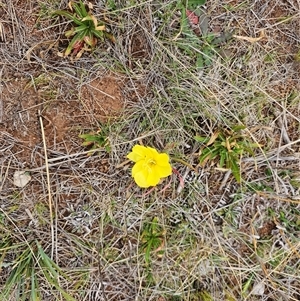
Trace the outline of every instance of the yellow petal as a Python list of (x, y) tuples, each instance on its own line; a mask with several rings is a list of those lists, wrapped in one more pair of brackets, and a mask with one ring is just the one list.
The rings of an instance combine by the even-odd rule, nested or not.
[(139, 161), (140, 157), (141, 156), (137, 156), (135, 153), (131, 152), (132, 153), (129, 153), (126, 157), (130, 160), (134, 162), (135, 162)]
[(140, 172), (135, 175), (134, 179), (137, 185), (142, 188), (148, 188), (150, 186), (147, 181), (143, 172)]
[(132, 175), (136, 183), (139, 187), (146, 188), (152, 186), (156, 186), (159, 182), (160, 178), (158, 174), (153, 170), (148, 168), (144, 160), (140, 160), (133, 166), (132, 171)]
[(132, 148), (132, 152), (127, 155), (127, 158), (135, 162), (135, 164), (132, 169), (132, 176), (139, 187), (146, 188), (151, 186), (155, 186), (159, 183), (160, 179), (168, 176), (172, 174), (172, 168), (169, 162), (169, 156), (164, 153), (159, 153), (156, 149), (149, 147), (145, 147), (140, 145), (136, 145)]
[(146, 155), (147, 151), (146, 147), (140, 145), (136, 145), (132, 148), (132, 152), (127, 155), (127, 158), (134, 162), (138, 162), (138, 161), (146, 158)]
[(170, 166), (163, 166), (157, 165), (153, 166), (153, 173), (155, 173), (157, 177), (162, 178), (166, 177), (172, 174), (172, 168), (170, 164), (168, 165)]
[(132, 170), (132, 174), (133, 178), (137, 173), (144, 171), (142, 170), (145, 170), (144, 166), (145, 166), (144, 160), (140, 160), (133, 166)]
[(152, 172), (148, 173), (148, 177), (147, 177), (146, 181), (149, 187), (150, 186), (155, 186), (159, 183), (160, 179), (159, 175), (156, 173), (155, 172), (153, 169)]
[(169, 156), (167, 154), (163, 153), (162, 154), (158, 154), (155, 159), (155, 160), (157, 164), (157, 165), (164, 166), (170, 166), (169, 160)]
[(159, 155), (158, 151), (155, 149), (151, 147), (147, 147), (145, 151), (149, 156), (150, 157), (154, 158)]
[(150, 186), (147, 181), (148, 175), (148, 171), (145, 169), (141, 168), (142, 164), (139, 162), (135, 164), (132, 170), (132, 175), (137, 185), (142, 188), (146, 188)]

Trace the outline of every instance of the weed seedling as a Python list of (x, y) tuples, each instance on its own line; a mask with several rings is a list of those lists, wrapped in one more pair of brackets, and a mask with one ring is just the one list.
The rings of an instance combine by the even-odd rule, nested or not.
[(102, 41), (106, 37), (114, 41), (113, 37), (110, 33), (106, 31), (106, 27), (104, 22), (99, 22), (95, 16), (91, 12), (92, 7), (93, 6), (89, 5), (88, 10), (84, 3), (80, 0), (78, 4), (72, 1), (69, 2), (69, 7), (71, 12), (64, 10), (57, 10), (53, 12), (53, 15), (56, 15), (65, 17), (73, 22), (73, 25), (71, 29), (65, 32), (66, 38), (73, 37), (68, 46), (66, 50), (64, 55), (67, 56), (71, 53), (78, 58), (86, 51), (90, 51), (94, 49), (97, 43), (98, 39)]
[(157, 252), (155, 253), (161, 252), (161, 250), (164, 244), (164, 231), (160, 225), (159, 226), (158, 218), (154, 217), (152, 221), (149, 223), (145, 224), (141, 237), (142, 243), (142, 247), (145, 252), (145, 260), (148, 266), (151, 262), (151, 252)]
[(195, 140), (206, 145), (201, 149), (200, 154), (199, 161), (203, 166), (207, 161), (217, 159), (219, 160), (219, 167), (222, 168), (230, 169), (233, 175), (239, 184), (241, 181), (241, 175), (239, 163), (241, 158), (242, 154), (247, 153), (253, 156), (253, 148), (259, 147), (258, 143), (253, 143), (249, 142), (248, 138), (239, 132), (246, 127), (242, 126), (235, 126), (231, 131), (227, 130), (221, 130), (216, 132), (210, 137), (206, 137), (196, 136)]
[(96, 132), (97, 133), (93, 132), (85, 134), (80, 134), (79, 137), (80, 138), (84, 139), (84, 143), (83, 141), (82, 146), (87, 147), (92, 152), (89, 154), (92, 154), (95, 149), (101, 148), (103, 147), (108, 153), (110, 150), (109, 140), (106, 134), (101, 130), (101, 129)]

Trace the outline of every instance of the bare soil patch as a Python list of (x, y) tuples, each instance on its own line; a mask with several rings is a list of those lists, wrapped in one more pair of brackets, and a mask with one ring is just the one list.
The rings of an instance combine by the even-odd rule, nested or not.
[[(92, 129), (101, 123), (111, 122), (115, 118), (120, 116), (124, 108), (125, 103), (122, 94), (123, 82), (110, 75), (106, 75), (100, 78), (92, 80), (89, 84), (84, 84), (81, 89), (80, 98), (76, 95), (76, 89), (75, 85), (67, 87), (74, 90), (70, 99), (61, 99), (63, 92), (56, 92), (61, 88), (57, 82), (55, 87), (47, 85), (37, 90), (33, 86), (31, 82), (21, 78), (12, 79), (2, 83), (2, 97), (3, 109), (1, 117), (2, 121), (0, 127), (1, 133), (12, 137), (17, 141), (18, 149), (13, 149), (21, 163), (26, 161), (29, 165), (33, 164), (30, 168), (37, 167), (33, 162), (32, 153), (37, 146), (41, 146), (42, 140), (41, 125), (38, 116), (42, 116), (44, 131), (46, 139), (47, 148), (54, 152), (69, 153), (78, 149), (78, 145), (79, 141), (78, 134), (85, 130)], [(46, 90), (51, 88), (52, 91)]]
[(90, 118), (95, 119), (103, 123), (110, 121), (119, 116), (122, 112), (124, 108), (124, 104), (122, 92), (124, 88), (124, 82), (119, 78), (115, 76), (111, 75), (105, 75), (104, 77), (100, 77), (92, 80), (89, 84), (84, 85), (81, 90), (81, 102), (85, 108), (85, 114), (91, 115), (86, 117)]

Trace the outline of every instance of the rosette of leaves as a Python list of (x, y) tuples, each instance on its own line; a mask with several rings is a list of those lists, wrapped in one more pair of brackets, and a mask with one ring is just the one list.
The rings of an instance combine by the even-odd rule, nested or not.
[(224, 168), (230, 170), (238, 183), (242, 182), (241, 181), (240, 160), (243, 154), (254, 155), (253, 149), (259, 147), (259, 144), (250, 142), (248, 138), (240, 131), (246, 128), (241, 125), (232, 128), (232, 130), (218, 130), (210, 137), (195, 136), (195, 140), (202, 143), (204, 145), (201, 149), (199, 159), (201, 165), (203, 165), (209, 161), (218, 160), (218, 164), (220, 168)]
[(66, 50), (65, 51), (64, 55), (67, 56), (72, 52), (78, 59), (84, 51), (90, 51), (94, 49), (96, 45), (98, 40), (102, 40), (106, 37), (114, 41), (113, 37), (110, 33), (106, 31), (106, 27), (104, 23), (100, 21), (100, 23), (97, 19), (92, 13), (90, 9), (93, 7), (90, 3), (87, 9), (87, 7), (81, 0), (77, 3), (70, 1), (69, 4), (70, 11), (64, 10), (57, 10), (53, 12), (53, 16), (54, 15), (65, 17), (73, 22), (71, 29), (65, 32), (65, 36), (68, 38), (72, 37), (72, 38)]
[(90, 155), (92, 155), (94, 150), (98, 149), (103, 147), (104, 148), (106, 152), (110, 152), (111, 148), (109, 143), (109, 139), (105, 132), (104, 132), (100, 129), (95, 133), (96, 132), (92, 132), (84, 134), (80, 134), (79, 137), (80, 139), (81, 137), (84, 141), (82, 144), (82, 146), (86, 147), (91, 151)]

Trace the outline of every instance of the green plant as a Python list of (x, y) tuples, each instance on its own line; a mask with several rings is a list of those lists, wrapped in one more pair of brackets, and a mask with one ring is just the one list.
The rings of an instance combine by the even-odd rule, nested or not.
[(68, 38), (73, 37), (68, 46), (65, 52), (65, 56), (67, 56), (73, 51), (73, 53), (77, 58), (81, 56), (84, 51), (89, 51), (93, 50), (97, 43), (98, 39), (102, 40), (107, 37), (114, 41), (113, 37), (110, 33), (106, 31), (106, 27), (104, 22), (99, 22), (90, 10), (91, 6), (90, 4), (88, 10), (84, 3), (80, 0), (78, 4), (72, 1), (69, 2), (69, 7), (72, 13), (65, 10), (57, 10), (53, 12), (53, 15), (57, 15), (65, 17), (72, 21), (74, 26), (70, 30), (66, 31), (65, 36)]
[(193, 32), (189, 23), (189, 19), (193, 23), (195, 24), (199, 22), (198, 17), (199, 12), (198, 10), (199, 6), (204, 5), (206, 1), (207, 0), (183, 0), (178, 3), (178, 7), (181, 11), (181, 16), (180, 20), (181, 26), (181, 31), (185, 36), (189, 37), (193, 36), (196, 37), (196, 36)]
[(17, 257), (13, 261), (6, 263), (6, 267), (10, 267), (11, 269), (3, 290), (0, 292), (0, 300), (7, 300), (13, 296), (15, 300), (29, 300), (31, 301), (42, 300), (41, 291), (39, 288), (40, 278), (44, 278), (50, 287), (55, 289), (68, 301), (75, 301), (75, 299), (60, 287), (59, 281), (64, 278), (68, 279), (67, 275), (64, 273), (44, 251), (40, 244), (36, 241), (29, 244), (26, 243), (22, 244), (13, 244), (9, 241), (5, 244), (0, 244), (0, 253), (4, 254), (0, 261), (4, 261), (5, 254), (11, 251), (15, 252)]
[(231, 131), (227, 130), (221, 130), (217, 131), (210, 137), (195, 136), (195, 140), (204, 144), (205, 144), (201, 150), (199, 160), (202, 165), (203, 165), (209, 160), (219, 159), (219, 167), (222, 168), (230, 169), (238, 183), (242, 182), (241, 181), (241, 175), (239, 163), (241, 157), (245, 152), (253, 156), (253, 148), (260, 146), (256, 143), (251, 143), (247, 137), (243, 135), (240, 131), (246, 127), (242, 126), (235, 126)]
[(115, 10), (116, 8), (116, 4), (114, 0), (107, 0), (106, 4), (107, 8), (111, 10)]
[(300, 220), (299, 215), (300, 217), (300, 211), (296, 209), (298, 208), (291, 207), (290, 210), (289, 214), (282, 210), (279, 213), (279, 220), (284, 226), (287, 230), (288, 231), (300, 231)]
[(91, 155), (92, 153), (92, 151), (98, 148), (104, 147), (107, 152), (109, 152), (111, 148), (110, 147), (109, 141), (108, 137), (105, 132), (100, 129), (95, 133), (96, 132), (92, 132), (85, 134), (80, 134), (79, 137), (80, 138), (84, 139), (84, 143), (83, 141), (82, 146), (87, 147), (91, 150)]
[(151, 252), (156, 252), (154, 253), (162, 252), (162, 248), (164, 244), (164, 236), (165, 232), (159, 223), (158, 217), (154, 217), (150, 223), (145, 224), (141, 235), (142, 247), (145, 253), (145, 260), (148, 266), (151, 262)]
[[(184, 0), (179, 3), (179, 9), (181, 10), (180, 29), (180, 33), (182, 33), (184, 38), (178, 41), (178, 45), (184, 52), (188, 56), (192, 58), (196, 61), (196, 68), (202, 68), (211, 65), (214, 57), (219, 51), (222, 44), (231, 38), (231, 33), (225, 33), (219, 36), (214, 33), (210, 33), (208, 30), (208, 19), (205, 12), (199, 7), (205, 4), (206, 0)], [(199, 26), (201, 30), (201, 34), (199, 31)]]
[(194, 24), (197, 25), (199, 21), (199, 16), (200, 12), (198, 7), (205, 4), (206, 0), (183, 0), (178, 3), (178, 7), (181, 11), (180, 26), (181, 24), (180, 32), (182, 32), (187, 39), (192, 43), (194, 39), (199, 40), (197, 36), (193, 31), (189, 22), (189, 21)]

